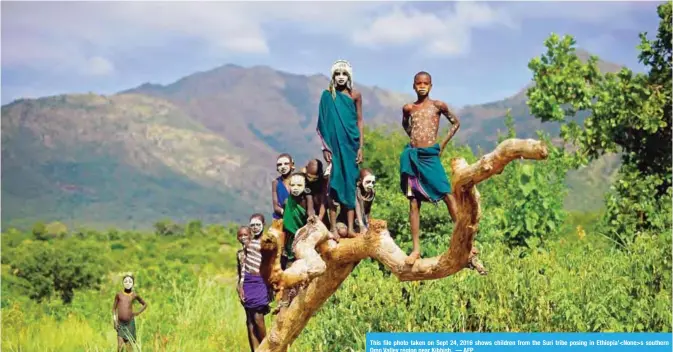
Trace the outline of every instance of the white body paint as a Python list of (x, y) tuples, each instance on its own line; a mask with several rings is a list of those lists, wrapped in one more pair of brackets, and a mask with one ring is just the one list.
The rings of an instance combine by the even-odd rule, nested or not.
[(374, 175), (369, 175), (365, 176), (362, 182), (364, 190), (370, 191), (374, 189), (376, 178)]
[(125, 277), (123, 280), (123, 287), (128, 290), (132, 289), (134, 284), (134, 280), (130, 277)]
[(260, 234), (262, 232), (263, 228), (263, 224), (260, 219), (256, 218), (254, 218), (250, 221), (249, 225), (252, 233), (256, 236)]
[(335, 72), (334, 77), (335, 83), (336, 81), (337, 86), (342, 86), (346, 85), (350, 78), (346, 72), (342, 70), (338, 70), (340, 71)]
[(353, 83), (353, 74), (352, 67), (348, 61), (344, 60), (338, 60), (331, 66), (331, 71), (332, 83), (337, 86), (346, 86), (350, 89), (352, 89)]
[(298, 176), (292, 176), (290, 180), (290, 190), (293, 196), (298, 196), (305, 192), (305, 178), (297, 175)]
[(282, 175), (287, 175), (291, 170), (291, 160), (286, 157), (282, 157), (277, 160), (277, 171)]

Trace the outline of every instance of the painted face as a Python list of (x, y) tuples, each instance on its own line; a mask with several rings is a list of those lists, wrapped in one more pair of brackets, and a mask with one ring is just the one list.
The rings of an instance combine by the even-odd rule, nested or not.
[(294, 176), (290, 179), (290, 190), (293, 196), (300, 196), (305, 190), (305, 178), (301, 176), (298, 175)]
[(339, 86), (341, 86), (346, 85), (350, 78), (346, 71), (344, 70), (339, 70), (334, 73), (334, 77), (335, 83)]
[(291, 170), (291, 160), (287, 157), (279, 157), (277, 161), (277, 171), (282, 175), (287, 175)]
[(123, 287), (128, 290), (132, 289), (134, 284), (134, 279), (128, 276), (123, 279)]
[(432, 84), (429, 77), (426, 75), (420, 75), (414, 79), (414, 83), (413, 87), (415, 91), (418, 95), (424, 96), (428, 95), (432, 87)]
[(263, 229), (263, 225), (262, 221), (258, 218), (253, 218), (252, 220), (251, 218), (249, 225), (253, 234), (256, 236), (260, 234), (261, 233)]
[(363, 188), (368, 191), (369, 191), (373, 190), (376, 182), (376, 177), (373, 175), (369, 174), (365, 176), (362, 182)]

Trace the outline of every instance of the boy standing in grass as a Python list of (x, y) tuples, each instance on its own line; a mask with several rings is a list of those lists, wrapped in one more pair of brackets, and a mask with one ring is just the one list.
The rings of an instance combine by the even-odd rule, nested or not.
[(262, 262), (261, 241), (265, 223), (265, 219), (262, 214), (256, 213), (251, 216), (248, 228), (250, 233), (248, 240), (244, 243), (244, 266), (241, 274), (240, 287), (239, 294), (246, 312), (246, 323), (251, 351), (255, 351), (266, 335), (266, 330), (264, 316), (270, 312), (270, 289), (261, 274), (260, 267)]
[[(126, 274), (123, 278), (123, 285), (124, 289), (116, 294), (113, 306), (113, 315), (114, 327), (117, 332), (118, 340), (118, 351), (121, 351), (125, 345), (132, 344), (136, 344), (136, 338), (135, 317), (142, 313), (147, 307), (147, 303), (133, 290), (134, 282), (134, 277), (130, 274)], [(143, 307), (137, 312), (133, 312), (133, 302), (137, 300)]]
[(245, 262), (245, 247), (250, 237), (250, 229), (246, 226), (240, 226), (237, 232), (237, 239), (242, 247), (237, 252), (237, 290), (241, 304), (243, 305), (244, 300), (243, 295), (243, 266)]

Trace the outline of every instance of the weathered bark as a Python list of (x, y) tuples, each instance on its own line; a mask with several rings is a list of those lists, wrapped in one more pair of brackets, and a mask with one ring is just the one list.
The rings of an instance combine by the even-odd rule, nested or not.
[(484, 156), (474, 164), (468, 165), (464, 159), (458, 158), (451, 161), (452, 188), (457, 204), (456, 221), (448, 250), (438, 257), (418, 259), (413, 265), (405, 265), (406, 254), (395, 244), (388, 231), (386, 221), (372, 218), (369, 230), (365, 235), (354, 238), (340, 240), (338, 244), (329, 238), (329, 233), (326, 227), (314, 218), (297, 233), (296, 252), (299, 259), (284, 271), (280, 270), (277, 240), (282, 226), (276, 223), (264, 238), (263, 253), (270, 258), (264, 262), (274, 266), (270, 269), (266, 269), (268, 280), (278, 292), (278, 299), (282, 295), (282, 291), (291, 287), (299, 287), (299, 292), (288, 307), (281, 309), (271, 330), (258, 348), (260, 352), (283, 352), (298, 336), (309, 320), (321, 305), (334, 293), (361, 259), (372, 258), (384, 264), (401, 281), (426, 280), (444, 278), (466, 268), (472, 268), (485, 275), (486, 271), (477, 258), (478, 251), (472, 245), (481, 214), (477, 184), (502, 171), (509, 162), (518, 159), (542, 160), (548, 156), (546, 145), (536, 140), (508, 139), (499, 144), (494, 151)]

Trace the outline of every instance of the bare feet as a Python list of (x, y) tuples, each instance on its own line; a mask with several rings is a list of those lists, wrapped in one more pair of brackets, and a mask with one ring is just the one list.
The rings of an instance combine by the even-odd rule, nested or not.
[(348, 237), (350, 238), (354, 238), (358, 236), (358, 232), (357, 234), (354, 230), (350, 230), (348, 233)]
[(408, 265), (413, 265), (417, 259), (418, 260), (420, 257), (420, 252), (416, 251), (412, 251), (409, 256), (405, 259), (405, 264)]

